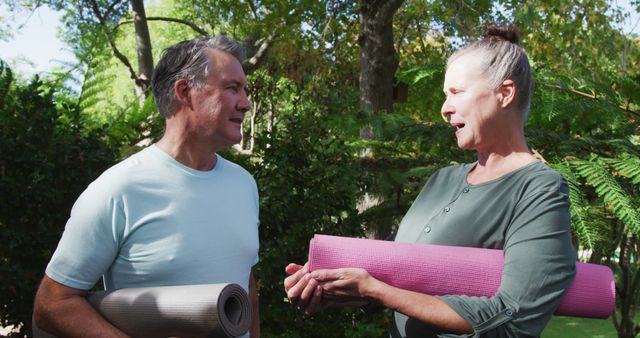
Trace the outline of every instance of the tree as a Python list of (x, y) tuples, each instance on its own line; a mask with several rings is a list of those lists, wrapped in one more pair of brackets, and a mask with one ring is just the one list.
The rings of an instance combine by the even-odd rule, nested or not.
[[(71, 43), (79, 59), (85, 62), (92, 59), (94, 50), (100, 50), (100, 45), (104, 43), (108, 44), (114, 56), (125, 66), (134, 85), (137, 94), (142, 104), (149, 95), (149, 87), (154, 65), (153, 63), (152, 46), (144, 4), (142, 0), (131, 0), (127, 2), (120, 0), (75, 0), (71, 1), (51, 0), (36, 3), (36, 6), (47, 4), (58, 10), (67, 10), (64, 18), (67, 41)], [(136, 40), (137, 70), (133, 66), (129, 58), (123, 53), (118, 45), (118, 29), (129, 17), (134, 25)], [(177, 21), (170, 18), (152, 18), (156, 20)]]
[(366, 111), (385, 111), (389, 113), (393, 112), (393, 104), (392, 89), (394, 85), (394, 78), (398, 63), (398, 57), (394, 47), (393, 20), (394, 15), (405, 0), (380, 1), (372, 0), (360, 0), (360, 30), (358, 40), (360, 48), (361, 63), (360, 84), (360, 99), (362, 109)]

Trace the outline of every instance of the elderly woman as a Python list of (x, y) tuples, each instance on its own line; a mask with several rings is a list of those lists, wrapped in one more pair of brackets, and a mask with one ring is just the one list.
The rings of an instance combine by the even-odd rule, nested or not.
[(459, 148), (477, 151), (477, 162), (443, 168), (432, 175), (402, 221), (395, 239), (399, 242), (406, 242), (502, 249), (505, 257), (501, 286), (493, 297), (475, 297), (459, 295), (435, 296), (399, 289), (373, 278), (366, 270), (356, 268), (310, 271), (306, 266), (291, 264), (285, 269), (290, 276), (283, 282), (291, 303), (310, 314), (337, 302), (357, 300), (378, 303), (395, 311), (393, 325), (390, 331), (392, 337), (453, 337), (457, 336), (494, 337), (538, 337), (549, 321), (575, 274), (575, 252), (570, 239), (570, 224), (568, 187), (562, 176), (534, 157), (526, 144), (523, 126), (529, 111), (533, 82), (527, 55), (519, 45), (517, 28), (490, 26), (482, 39), (463, 48), (449, 58), (444, 83), (445, 100), (441, 112), (455, 130)]

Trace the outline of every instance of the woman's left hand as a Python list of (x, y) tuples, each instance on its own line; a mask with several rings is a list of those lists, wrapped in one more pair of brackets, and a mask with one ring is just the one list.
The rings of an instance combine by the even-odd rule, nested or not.
[(381, 282), (370, 275), (366, 270), (359, 268), (342, 268), (344, 269), (322, 270), (317, 270), (310, 273), (311, 278), (316, 280), (323, 290), (323, 298), (346, 301), (371, 299), (375, 289)]

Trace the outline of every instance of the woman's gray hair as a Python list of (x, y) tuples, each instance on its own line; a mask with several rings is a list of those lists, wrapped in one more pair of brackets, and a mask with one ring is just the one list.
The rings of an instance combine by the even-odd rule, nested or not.
[(515, 103), (522, 113), (523, 123), (527, 119), (529, 112), (534, 83), (532, 72), (526, 52), (518, 45), (519, 41), (519, 31), (517, 27), (513, 25), (507, 26), (499, 26), (491, 25), (487, 29), (482, 39), (472, 43), (454, 53), (448, 60), (447, 64), (447, 68), (457, 59), (464, 55), (479, 53), (478, 58), (483, 60), (483, 74), (488, 78), (490, 85), (497, 89), (505, 80), (511, 80), (515, 83), (516, 89)]
[(165, 118), (171, 116), (176, 110), (176, 100), (174, 90), (174, 85), (177, 80), (186, 79), (193, 87), (202, 87), (214, 66), (207, 55), (207, 50), (217, 50), (230, 53), (241, 63), (245, 58), (245, 49), (239, 42), (224, 35), (219, 35), (212, 37), (203, 37), (180, 42), (164, 50), (161, 58), (154, 70), (151, 81), (151, 87), (156, 105), (159, 111)]

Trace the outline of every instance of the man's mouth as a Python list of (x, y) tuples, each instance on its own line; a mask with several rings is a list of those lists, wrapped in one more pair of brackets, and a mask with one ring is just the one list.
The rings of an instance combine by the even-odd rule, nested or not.
[(234, 123), (241, 124), (242, 124), (243, 120), (242, 118), (230, 118), (229, 120)]

